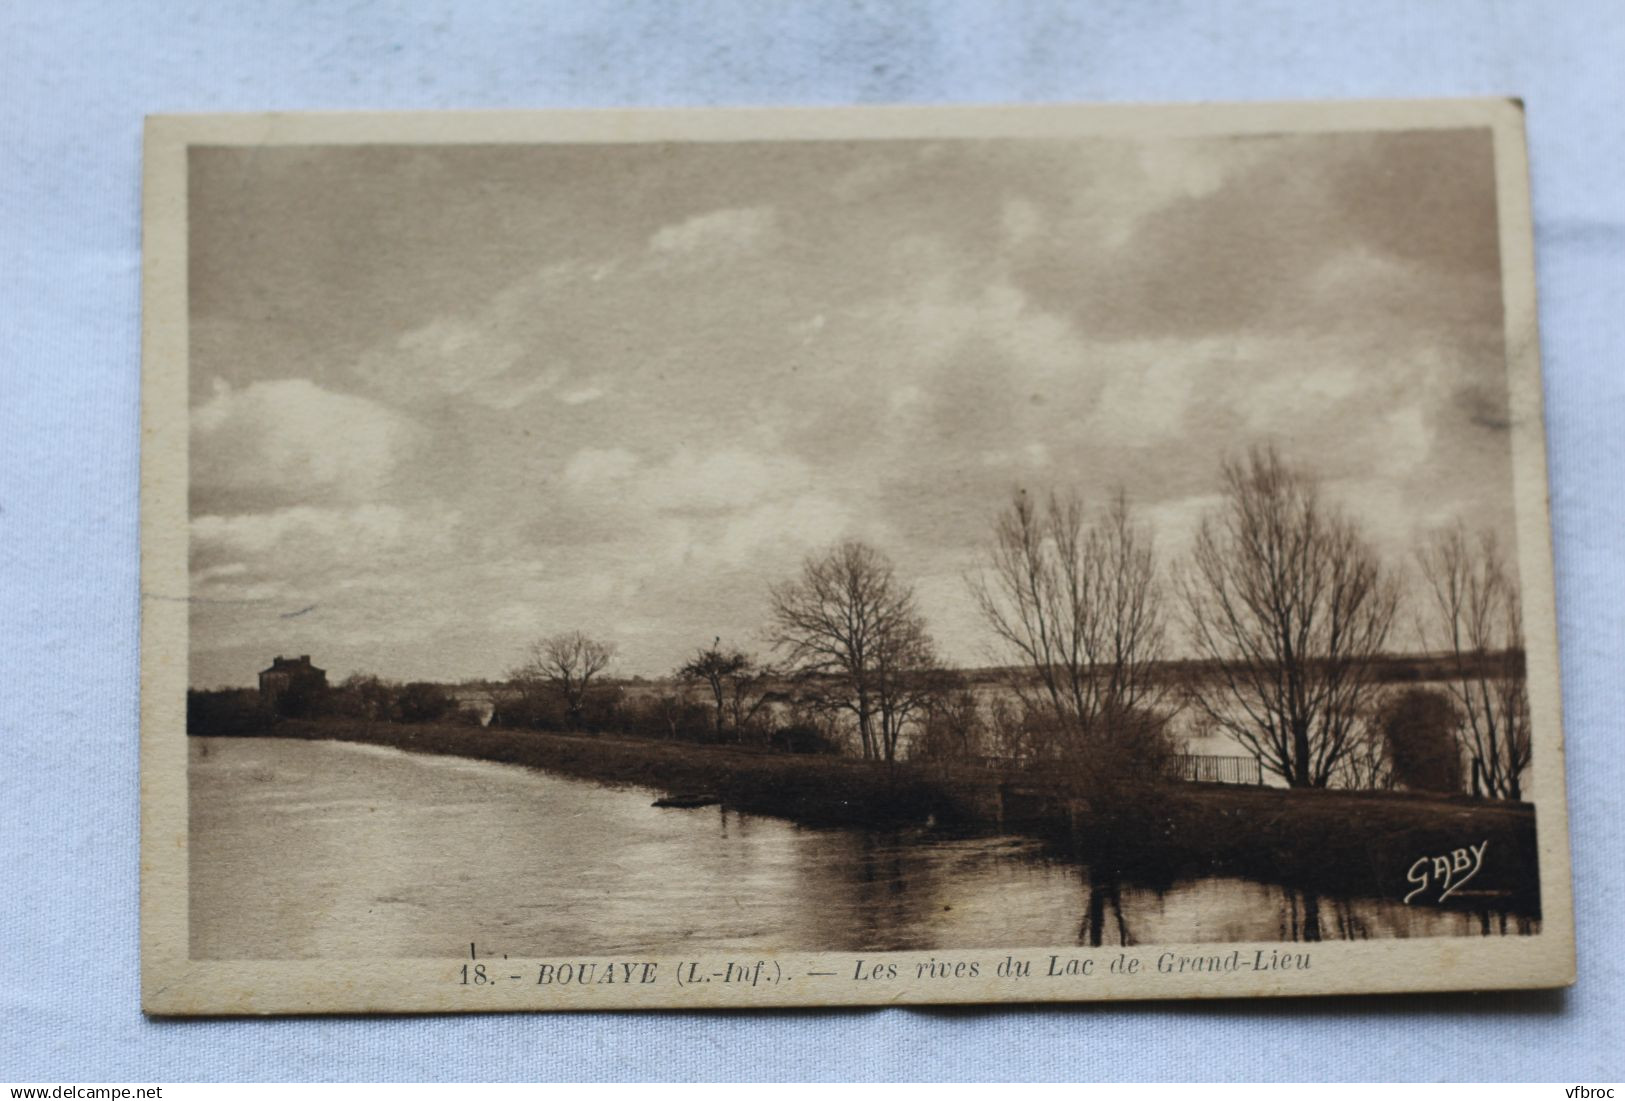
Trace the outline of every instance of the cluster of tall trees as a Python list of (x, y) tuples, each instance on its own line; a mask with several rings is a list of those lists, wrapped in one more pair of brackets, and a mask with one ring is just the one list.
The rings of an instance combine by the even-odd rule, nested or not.
[(1107, 780), (1127, 776), (1150, 780), (1173, 768), (1174, 748), (1168, 732), (1170, 685), (1157, 666), (1163, 658), (1166, 630), (1151, 532), (1132, 520), (1126, 495), (1119, 492), (1099, 515), (1090, 516), (1079, 498), (1051, 495), (1042, 506), (1018, 490), (1011, 505), (1000, 515), (984, 569), (968, 581), (985, 622), (1028, 675), (1016, 681), (1026, 745), (1014, 747), (1022, 757), (1058, 757), (1072, 774)]
[(1199, 680), (1191, 699), (1206, 717), (1294, 787), (1325, 787), (1354, 747), (1378, 687), (1370, 668), (1385, 649), (1398, 607), (1399, 587), (1350, 519), (1325, 504), (1313, 479), (1284, 463), (1276, 451), (1265, 448), (1224, 466), (1225, 504), (1200, 524), (1189, 568), (1179, 575), (1178, 586), (1192, 642), (1215, 675)]
[(1327, 503), (1315, 480), (1266, 446), (1224, 467), (1224, 504), (1202, 523), (1189, 560), (1176, 583), (1188, 635), (1207, 668), (1188, 696), (1201, 713), (1292, 786), (1390, 786), (1453, 791), (1463, 788), (1464, 761), (1471, 768), (1474, 792), (1496, 798), (1521, 798), (1521, 778), (1529, 767), (1529, 713), (1524, 672), (1519, 590), (1491, 533), (1471, 540), (1459, 525), (1429, 536), (1416, 554), (1421, 574), (1436, 600), (1416, 618), (1416, 632), (1426, 648), (1449, 654), (1449, 672), (1439, 689), (1386, 686), (1375, 673), (1395, 630), (1401, 596), (1401, 568), (1383, 561), (1352, 519)]
[(850, 540), (806, 560), (799, 576), (771, 589), (773, 647), (783, 653), (800, 686), (803, 698), (826, 713), (848, 716), (855, 728), (863, 757), (894, 761), (906, 726), (926, 705), (936, 686), (937, 659), (911, 587), (900, 582), (890, 561), (868, 545)]
[(578, 629), (552, 635), (532, 643), (526, 662), (510, 672), (509, 682), (518, 695), (518, 702), (527, 714), (539, 713), (553, 697), (563, 704), (565, 718), (570, 726), (580, 727), (585, 717), (585, 708), (592, 682), (608, 669), (616, 653), (615, 644), (590, 637)]
[(775, 696), (772, 687), (779, 673), (771, 664), (764, 663), (741, 650), (724, 648), (718, 636), (710, 648), (700, 650), (676, 671), (677, 682), (688, 685), (703, 685), (710, 695), (714, 708), (713, 733), (718, 741), (726, 740), (730, 732), (736, 741), (745, 741), (748, 734), (761, 732), (760, 719)]
[[(1447, 654), (1451, 673), (1441, 688), (1393, 688), (1379, 675), (1401, 611), (1401, 568), (1385, 562), (1352, 518), (1329, 502), (1315, 479), (1266, 446), (1224, 465), (1222, 501), (1202, 520), (1190, 552), (1170, 569), (1159, 562), (1152, 530), (1138, 521), (1124, 492), (1091, 511), (1076, 495), (1016, 493), (996, 519), (981, 565), (966, 580), (981, 617), (1016, 672), (999, 693), (983, 694), (940, 661), (913, 591), (881, 551), (849, 540), (807, 557), (798, 573), (769, 589), (771, 663), (716, 639), (673, 671), (683, 691), (655, 700), (676, 731), (679, 714), (692, 718), (695, 695), (703, 699), (715, 740), (767, 740), (783, 714), (827, 732), (847, 731), (863, 758), (890, 762), (904, 752), (952, 757), (989, 756), (1052, 763), (1067, 775), (1094, 781), (1169, 775), (1179, 766), (1170, 724), (1187, 707), (1291, 786), (1405, 787), (1473, 791), (1494, 798), (1521, 798), (1530, 742), (1517, 581), (1492, 536), (1472, 537), (1459, 527), (1433, 535), (1416, 556), (1432, 604), (1415, 625), (1427, 648)], [(511, 681), (521, 697), (549, 695), (578, 723), (593, 686), (614, 659), (614, 645), (572, 631), (539, 641)], [(1171, 630), (1197, 661), (1169, 662)]]
[(1458, 717), (1457, 727), (1471, 768), (1472, 791), (1494, 798), (1522, 799), (1524, 775), (1531, 762), (1531, 732), (1519, 585), (1494, 538), (1486, 533), (1474, 539), (1459, 525), (1436, 536), (1418, 557), (1434, 602), (1433, 628), (1425, 634), (1430, 646), (1444, 650), (1451, 660), (1453, 676), (1447, 683)]

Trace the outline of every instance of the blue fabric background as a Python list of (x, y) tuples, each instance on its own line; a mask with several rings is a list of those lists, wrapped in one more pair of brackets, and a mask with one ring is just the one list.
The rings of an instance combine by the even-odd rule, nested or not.
[[(1625, 17), (1616, 5), (1366, 0), (1361, 3), (827, 4), (422, 2), (12, 2), (0, 7), (0, 747), (4, 762), (0, 818), (0, 1080), (633, 1078), (1531, 1078), (1570, 1081), (1622, 1077), (1621, 714), (1625, 568), (1616, 551), (1625, 511), (1625, 339)], [(137, 1011), (138, 373), (141, 122), (148, 112), (285, 109), (1032, 101), (1140, 101), (1513, 94), (1526, 98), (1531, 138), (1582, 979), (1568, 993), (1027, 1009), (149, 1022)]]

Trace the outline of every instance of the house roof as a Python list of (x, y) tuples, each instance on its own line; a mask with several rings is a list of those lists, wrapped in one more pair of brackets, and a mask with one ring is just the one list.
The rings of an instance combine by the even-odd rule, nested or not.
[(315, 666), (311, 663), (309, 655), (302, 655), (297, 658), (285, 658), (280, 655), (274, 658), (272, 665), (268, 668), (260, 671), (262, 675), (272, 673), (288, 673), (293, 674), (304, 673), (325, 675), (326, 671)]

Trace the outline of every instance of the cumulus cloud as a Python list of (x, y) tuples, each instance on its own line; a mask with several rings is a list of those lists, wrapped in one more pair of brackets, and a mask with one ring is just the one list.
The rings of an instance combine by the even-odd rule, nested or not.
[(743, 509), (767, 498), (798, 494), (810, 483), (812, 473), (804, 462), (792, 456), (729, 446), (704, 451), (680, 445), (658, 461), (645, 461), (625, 447), (586, 447), (575, 453), (564, 466), (563, 480), (568, 486), (585, 491), (608, 491), (620, 506), (642, 513), (716, 512)]
[(566, 405), (575, 406), (598, 400), (606, 395), (606, 390), (596, 385), (588, 385), (564, 392), (560, 396), (560, 400)]
[(397, 547), (407, 535), (406, 515), (400, 508), (384, 505), (365, 505), (350, 509), (319, 508), (301, 505), (263, 513), (194, 516), (190, 533), (197, 546), (206, 552), (217, 549), (232, 556), (263, 556), (282, 549), (296, 550), (301, 555), (317, 555), (341, 549), (348, 555), (370, 556)]
[[(1383, 304), (1402, 308), (1412, 320), (1457, 322), (1498, 316), (1500, 298), (1481, 276), (1496, 272), (1495, 206), (1489, 130), (1409, 133), (1268, 137), (1152, 143), (1139, 147), (1137, 158), (1150, 168), (1137, 188), (1116, 187), (1107, 195), (1086, 194), (1052, 211), (1052, 232), (1039, 236), (1013, 260), (1018, 282), (1039, 304), (1073, 316), (1087, 332), (1120, 336), (1231, 333), (1264, 327), (1324, 331), (1333, 324), (1370, 325)], [(1093, 245), (1087, 265), (1076, 263), (1079, 238)]]
[[(260, 661), (277, 649), (316, 653), (341, 644), (378, 654), (393, 645), (417, 645), (423, 633), (457, 625), (464, 586), (458, 575), (458, 548), (466, 545), (457, 510), (434, 504), (411, 507), (369, 504), (347, 507), (292, 506), (259, 513), (195, 515), (189, 531), (193, 625), (230, 652), (249, 649), (248, 663)], [(206, 653), (198, 655), (206, 668), (211, 660)]]
[(491, 408), (510, 409), (559, 385), (566, 373), (558, 363), (535, 360), (535, 351), (545, 334), (538, 332), (526, 305), (556, 273), (548, 272), (542, 277), (522, 280), (496, 296), (471, 316), (438, 316), (368, 350), (353, 367), (358, 379), (379, 391), (403, 394), (408, 400), (464, 398)]
[(731, 514), (708, 548), (725, 564), (737, 565), (760, 561), (763, 552), (774, 551), (781, 572), (790, 573), (795, 567), (795, 559), (814, 548), (828, 545), (845, 537), (856, 522), (853, 507), (823, 493), (811, 492), (758, 503), (743, 511)]
[(1085, 346), (1081, 334), (1065, 316), (1037, 306), (1024, 291), (1009, 281), (969, 282), (958, 271), (942, 274), (943, 264), (929, 264), (917, 283), (874, 308), (879, 320), (897, 325), (908, 337), (908, 347), (925, 363), (941, 363), (973, 341), (998, 349), (1003, 369), (1025, 375), (1016, 385), (1060, 373), (1075, 372), (1085, 359)]
[(662, 227), (650, 235), (649, 244), (650, 252), (672, 256), (703, 256), (707, 258), (723, 259), (758, 246), (771, 236), (776, 226), (775, 212), (769, 207), (758, 206), (717, 210), (690, 217), (680, 222)]
[(193, 506), (204, 511), (250, 510), (320, 498), (351, 501), (368, 499), (382, 491), (419, 434), (410, 420), (366, 398), (330, 391), (305, 378), (258, 381), (238, 390), (222, 382), (191, 416)]
[(1123, 445), (1168, 441), (1183, 432), (1194, 392), (1204, 375), (1222, 367), (1232, 350), (1212, 342), (1179, 343), (1148, 340), (1116, 343), (1108, 349), (1100, 349), (1091, 357), (1102, 366), (1103, 383), (1085, 424), (1093, 437)]
[(770, 496), (799, 492), (809, 481), (809, 472), (804, 463), (785, 455), (765, 454), (731, 446), (703, 454), (680, 446), (663, 465), (651, 471), (640, 486), (641, 496), (650, 506), (665, 511), (708, 511), (738, 509)]
[[(620, 296), (638, 303), (639, 314), (660, 311), (663, 303), (686, 303), (681, 323), (693, 326), (697, 313), (692, 272), (768, 249), (777, 239), (777, 217), (770, 207), (724, 208), (688, 217), (652, 231), (643, 250), (630, 256), (603, 251), (548, 262), (525, 272), (479, 300), (433, 316), (373, 342), (348, 368), (353, 378), (374, 393), (396, 395), (403, 401), (425, 406), (451, 399), (501, 413), (556, 404), (579, 408), (609, 394), (612, 374), (624, 364), (604, 359), (648, 343), (654, 330), (627, 317)], [(722, 309), (727, 300), (710, 298), (711, 309)]]

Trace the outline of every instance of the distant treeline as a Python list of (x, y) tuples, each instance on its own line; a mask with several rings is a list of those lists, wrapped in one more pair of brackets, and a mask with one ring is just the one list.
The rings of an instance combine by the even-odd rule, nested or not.
[[(610, 733), (642, 738), (710, 744), (746, 743), (797, 754), (839, 754), (842, 742), (828, 723), (790, 708), (757, 711), (744, 731), (716, 727), (713, 708), (682, 689), (664, 692), (638, 691), (612, 681), (591, 686), (573, 709), (567, 701), (552, 694), (527, 692), (509, 683), (486, 683), (474, 688), (419, 682), (400, 684), (365, 675), (351, 677), (337, 686), (285, 694), (269, 705), (255, 689), (232, 688), (188, 691), (187, 731), (196, 736), (272, 736), (287, 721), (325, 718), (359, 720), (364, 724), (488, 726), (556, 732)], [(459, 703), (459, 690), (491, 700), (488, 710)]]
[[(1372, 684), (1444, 683), (1462, 679), (1504, 675), (1510, 665), (1522, 676), (1525, 655), (1521, 649), (1483, 653), (1462, 653), (1394, 654), (1377, 655), (1367, 660), (1366, 677)], [(1212, 660), (1168, 660), (1158, 663), (1154, 673), (1176, 683), (1216, 677), (1222, 664)], [(1305, 668), (1318, 672), (1326, 663), (1311, 658), (1305, 661)]]
[(406, 724), (457, 722), (480, 725), (480, 713), (461, 708), (454, 693), (446, 686), (428, 682), (390, 683), (374, 676), (351, 677), (340, 686), (308, 685), (278, 695), (273, 706), (256, 689), (189, 690), (187, 701), (187, 731), (191, 735), (234, 736), (269, 734), (283, 720), (331, 717)]

